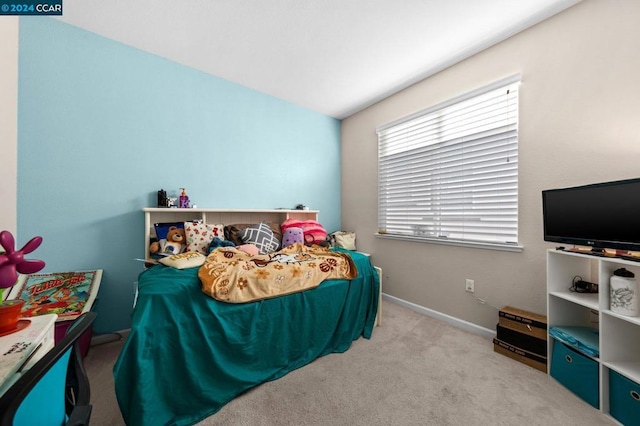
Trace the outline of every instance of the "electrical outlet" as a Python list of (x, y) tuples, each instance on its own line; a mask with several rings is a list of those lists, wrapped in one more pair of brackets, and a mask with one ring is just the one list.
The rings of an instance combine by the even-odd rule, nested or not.
[(474, 292), (474, 280), (470, 279), (466, 279), (465, 290), (468, 292)]

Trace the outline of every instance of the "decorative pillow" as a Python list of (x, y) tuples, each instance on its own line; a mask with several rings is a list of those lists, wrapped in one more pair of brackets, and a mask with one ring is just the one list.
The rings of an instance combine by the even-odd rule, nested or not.
[(280, 243), (269, 226), (268, 226), (266, 222), (262, 222), (259, 224), (252, 225), (237, 233), (244, 244), (253, 244), (257, 246), (260, 254), (268, 254), (277, 250), (278, 250)]
[(281, 226), (282, 233), (289, 228), (295, 227), (302, 228), (304, 237), (305, 243), (310, 244), (318, 244), (325, 241), (327, 237), (327, 233), (323, 226), (319, 222), (312, 220), (305, 220), (287, 219)]
[(282, 248), (284, 248), (297, 243), (304, 243), (303, 229), (296, 227), (292, 227), (287, 229), (283, 232), (282, 243)]
[(198, 267), (202, 265), (206, 261), (206, 256), (198, 252), (186, 252), (184, 253), (178, 254), (166, 257), (159, 259), (160, 263), (166, 266), (173, 267), (179, 269)]
[(278, 241), (278, 249), (280, 249), (281, 248), (282, 234), (279, 223), (270, 222), (266, 222), (272, 231), (274, 235)]
[(259, 254), (259, 250), (258, 247), (253, 244), (245, 244), (237, 246), (235, 248), (246, 253), (253, 256)]
[(224, 236), (226, 240), (234, 242), (237, 246), (243, 244), (242, 240), (238, 235), (239, 232), (252, 225), (250, 224), (233, 224), (231, 225), (226, 225), (224, 228)]
[(209, 246), (214, 237), (217, 237), (224, 240), (224, 225), (220, 224), (210, 225), (212, 224), (207, 224), (196, 221), (184, 222), (184, 226), (187, 240), (187, 252), (198, 252), (206, 255)]
[[(236, 224), (228, 225), (224, 227), (224, 231), (225, 239), (234, 242), (236, 246), (241, 245), (244, 243), (237, 233), (251, 226), (253, 226), (256, 224), (245, 223)], [(280, 230), (280, 225), (276, 223), (270, 222), (265, 222), (269, 227), (280, 244), (282, 238), (282, 234)]]
[(343, 248), (349, 250), (356, 250), (356, 244), (355, 246), (356, 237), (356, 233), (354, 232), (337, 231), (332, 234), (333, 239), (335, 242), (335, 246)]

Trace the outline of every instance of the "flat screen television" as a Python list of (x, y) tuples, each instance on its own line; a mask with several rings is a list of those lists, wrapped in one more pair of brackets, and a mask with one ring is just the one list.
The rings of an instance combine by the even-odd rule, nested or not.
[(545, 241), (584, 246), (589, 246), (596, 252), (610, 249), (640, 251), (640, 178), (542, 191), (544, 237)]

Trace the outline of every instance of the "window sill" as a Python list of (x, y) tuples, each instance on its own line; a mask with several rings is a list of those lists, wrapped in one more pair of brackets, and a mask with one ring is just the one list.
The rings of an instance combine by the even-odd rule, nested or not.
[(457, 246), (470, 248), (474, 248), (514, 252), (522, 252), (524, 248), (521, 244), (516, 244), (476, 242), (472, 242), (455, 240), (439, 239), (424, 237), (415, 237), (407, 235), (398, 235), (374, 233), (376, 238), (408, 241), (413, 242), (435, 244)]

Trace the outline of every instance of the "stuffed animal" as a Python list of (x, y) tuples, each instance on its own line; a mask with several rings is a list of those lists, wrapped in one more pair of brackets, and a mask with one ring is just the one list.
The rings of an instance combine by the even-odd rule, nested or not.
[(282, 240), (282, 247), (284, 248), (297, 243), (303, 243), (305, 242), (304, 238), (303, 229), (298, 227), (291, 227), (284, 230)]
[(166, 240), (165, 239), (152, 243), (150, 247), (150, 253), (153, 254), (168, 255), (179, 254), (183, 252), (186, 246), (186, 236), (184, 228), (179, 228), (175, 226), (171, 226), (168, 230)]

